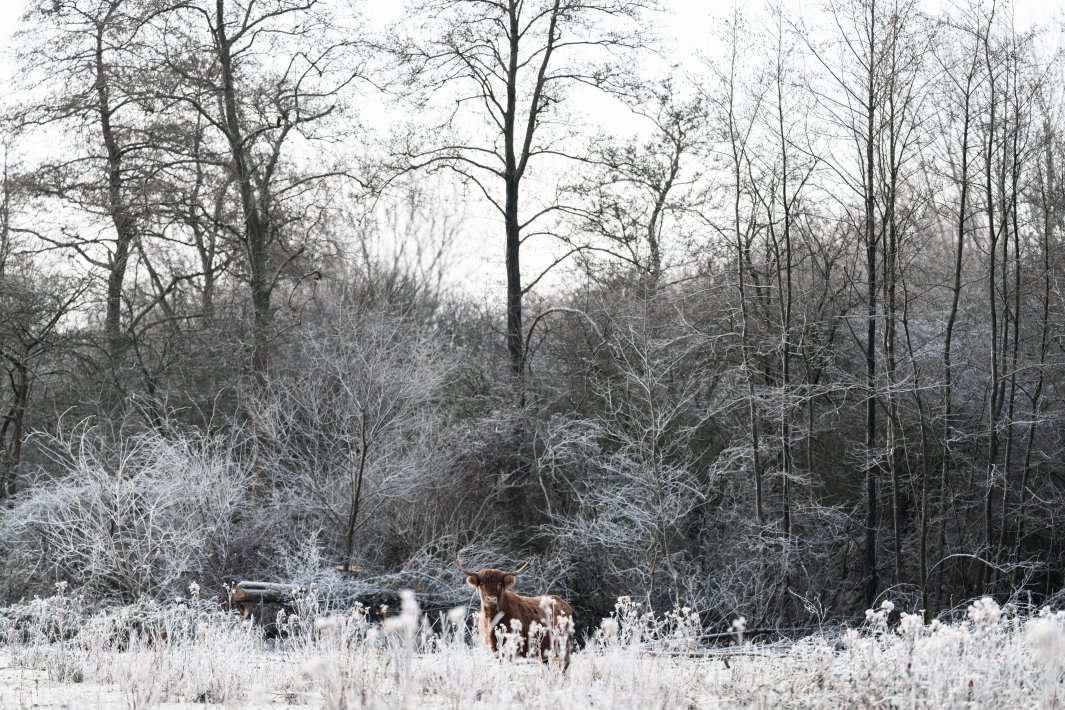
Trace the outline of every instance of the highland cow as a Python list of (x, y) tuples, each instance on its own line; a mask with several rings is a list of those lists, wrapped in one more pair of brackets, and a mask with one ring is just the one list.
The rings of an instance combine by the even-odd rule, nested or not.
[(557, 595), (523, 596), (510, 591), (518, 576), (529, 567), (529, 561), (515, 572), (506, 572), (500, 569), (488, 568), (473, 572), (464, 569), (456, 560), (456, 564), (466, 577), (467, 583), (478, 591), (481, 601), (481, 611), (479, 626), (481, 637), (494, 653), (498, 651), (497, 633), (517, 632), (519, 636), (517, 655), (528, 656), (535, 652), (546, 663), (556, 654), (564, 667), (568, 667), (573, 631), (573, 612), (571, 607)]

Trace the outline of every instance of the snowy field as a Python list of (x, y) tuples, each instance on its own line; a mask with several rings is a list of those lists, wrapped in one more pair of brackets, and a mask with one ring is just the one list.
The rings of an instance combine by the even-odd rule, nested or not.
[(506, 643), (499, 659), (472, 642), (462, 622), (465, 610), (440, 620), (442, 632), (434, 632), (413, 607), (378, 627), (359, 614), (284, 619), (285, 639), (266, 642), (256, 630), (198, 600), (165, 608), (147, 603), (95, 615), (80, 616), (77, 600), (60, 595), (2, 611), (6, 640), (0, 655), (0, 707), (5, 708), (348, 708), (780, 708), (1040, 708), (1060, 705), (1065, 632), (1065, 614), (1045, 611), (1025, 620), (987, 600), (973, 604), (963, 622), (925, 625), (917, 616), (889, 615), (890, 607), (869, 613), (867, 623), (840, 636), (816, 635), (787, 646), (763, 646), (739, 640), (731, 647), (704, 648), (696, 643), (693, 616), (682, 613), (658, 620), (625, 603), (585, 648), (577, 652), (568, 671), (533, 661), (509, 659)]

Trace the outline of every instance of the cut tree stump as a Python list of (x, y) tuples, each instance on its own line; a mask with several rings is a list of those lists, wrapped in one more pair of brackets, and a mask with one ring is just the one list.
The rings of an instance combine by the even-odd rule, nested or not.
[(260, 624), (265, 630), (268, 637), (276, 636), (278, 632), (276, 621), (278, 613), (283, 611), (287, 614), (294, 613), (294, 595), (301, 587), (297, 585), (280, 583), (262, 582), (245, 580), (237, 582), (230, 590), (230, 600), (234, 608), (239, 610), (243, 619)]

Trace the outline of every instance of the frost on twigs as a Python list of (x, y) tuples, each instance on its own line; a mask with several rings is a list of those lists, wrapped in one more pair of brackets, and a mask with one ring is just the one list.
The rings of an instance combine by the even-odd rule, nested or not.
[(206, 578), (216, 571), (212, 564), (233, 555), (235, 535), (229, 523), (247, 509), (250, 477), (246, 464), (238, 463), (232, 451), (233, 441), (192, 431), (169, 438), (153, 430), (120, 438), (105, 426), (88, 420), (41, 443), (59, 471), (29, 488), (0, 517), (7, 544), (45, 569), (70, 576), (70, 583), (95, 598), (129, 602), (144, 595), (159, 596), (184, 592), (189, 577)]
[(623, 596), (618, 598), (612, 615), (601, 620), (596, 638), (598, 645), (603, 648), (677, 652), (684, 653), (696, 650), (702, 631), (702, 625), (698, 614), (687, 605), (658, 615), (652, 610), (644, 610), (644, 603), (635, 601), (631, 597)]
[(735, 636), (736, 645), (743, 645), (743, 635), (746, 631), (747, 626), (747, 622), (746, 618), (741, 616), (733, 620), (731, 624), (731, 628)]
[[(899, 610), (889, 601), (869, 611), (868, 621), (841, 637), (821, 633), (786, 644), (763, 644), (746, 639), (742, 649), (697, 645), (701, 629), (694, 611), (682, 607), (657, 615), (632, 598), (619, 598), (614, 613), (602, 620), (588, 644), (576, 651), (566, 672), (516, 654), (524, 629), (501, 629), (501, 650), (494, 656), (467, 629), (466, 609), (458, 607), (431, 620), (422, 614), (412, 594), (403, 594), (398, 612), (375, 624), (364, 607), (332, 608), (309, 586), (283, 620), (292, 632), (269, 641), (201, 595), (168, 606), (146, 601), (93, 614), (66, 585), (57, 585), (54, 595), (0, 610), (1, 651), (23, 678), (60, 691), (67, 706), (148, 708), (167, 703), (193, 703), (207, 707), (409, 708), (474, 707), (543, 708), (747, 707), (764, 708), (897, 707), (938, 709), (958, 707), (1042, 708), (1059, 706), (1062, 697), (1065, 613), (1048, 609), (1027, 617), (988, 598), (972, 602), (955, 621), (925, 621), (919, 610)], [(747, 622), (740, 616), (729, 622), (728, 643), (744, 634)], [(112, 691), (121, 703), (96, 706), (92, 697)]]
[[(885, 698), (903, 698), (905, 707), (1050, 707), (1048, 699), (1059, 695), (1065, 634), (1060, 613), (1042, 612), (1039, 616), (1023, 617), (986, 596), (969, 604), (962, 618), (952, 623), (935, 620), (926, 625), (922, 611), (899, 612), (897, 623), (889, 619), (896, 607), (889, 601), (866, 612), (866, 623), (860, 628), (848, 630), (842, 637), (841, 651), (835, 652), (816, 636), (795, 645), (787, 658), (793, 674), (788, 693), (798, 692), (798, 675), (805, 674), (817, 680), (822, 697), (835, 698), (838, 704), (853, 706), (875, 705)], [(1036, 697), (1031, 694), (1032, 688), (1040, 689)]]

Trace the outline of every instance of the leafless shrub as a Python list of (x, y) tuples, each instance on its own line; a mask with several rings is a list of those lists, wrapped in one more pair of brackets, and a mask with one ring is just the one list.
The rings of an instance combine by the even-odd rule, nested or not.
[(234, 516), (246, 510), (250, 480), (245, 465), (236, 462), (229, 442), (197, 433), (185, 433), (167, 438), (153, 430), (115, 438), (103, 427), (86, 422), (45, 442), (59, 471), (57, 475), (41, 472), (38, 479), (1, 518), (6, 534), (17, 540), (23, 555), (33, 556), (60, 578), (101, 597), (135, 598), (143, 594), (158, 594), (174, 590), (190, 575), (218, 577), (231, 553)]
[(260, 464), (269, 470), (276, 505), (282, 515), (296, 514), (294, 533), (302, 537), (320, 530), (331, 554), (343, 565), (366, 561), (367, 526), (372, 525), (383, 506), (413, 505), (415, 496), (431, 477), (434, 447), (440, 423), (434, 403), (453, 366), (429, 333), (419, 330), (401, 318), (348, 318), (306, 341), (291, 366), (272, 373), (268, 385), (253, 405), (257, 428), (268, 447)]

